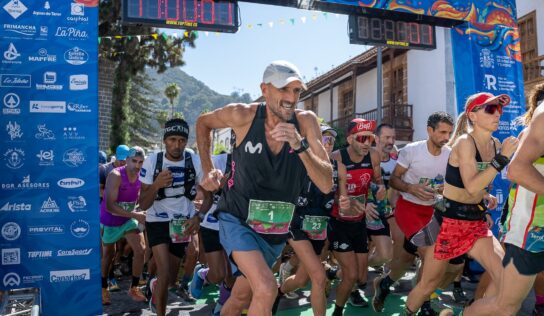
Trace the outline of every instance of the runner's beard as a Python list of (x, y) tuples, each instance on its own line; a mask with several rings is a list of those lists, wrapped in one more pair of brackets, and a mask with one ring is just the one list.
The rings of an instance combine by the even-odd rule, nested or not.
[[(278, 107), (275, 109), (271, 107), (271, 109), (275, 116), (286, 122), (292, 119), (294, 114), (294, 110), (296, 105), (289, 102), (283, 101), (279, 101), (278, 103)], [(290, 113), (286, 115), (282, 112), (285, 111), (290, 111)]]

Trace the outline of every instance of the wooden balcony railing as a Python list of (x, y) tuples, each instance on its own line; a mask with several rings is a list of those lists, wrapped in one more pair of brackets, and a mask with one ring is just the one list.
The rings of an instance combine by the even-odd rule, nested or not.
[(537, 81), (544, 81), (544, 56), (539, 56), (537, 57), (523, 62), (523, 77), (525, 83), (531, 83)]
[[(382, 123), (387, 123), (392, 125), (397, 131), (397, 139), (401, 140), (410, 141), (412, 140), (413, 132), (413, 106), (410, 104), (393, 104), (382, 107)], [(347, 128), (350, 121), (355, 118), (363, 118), (369, 120), (376, 120), (377, 116), (377, 109), (361, 113), (355, 113), (344, 117), (338, 118), (328, 123), (337, 130), (345, 131)]]

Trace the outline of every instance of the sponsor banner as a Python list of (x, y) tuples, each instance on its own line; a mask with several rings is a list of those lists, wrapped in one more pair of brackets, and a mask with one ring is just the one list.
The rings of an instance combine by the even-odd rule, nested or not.
[(98, 209), (98, 135), (98, 62), (98, 0), (74, 0), (68, 1), (2, 0), (0, 4), (0, 132), (0, 165), (7, 171), (0, 181), (0, 191), (7, 193), (0, 196), (0, 291), (13, 288), (40, 287), (42, 296), (41, 315), (59, 315), (58, 306), (63, 306), (62, 315), (81, 314), (81, 306), (86, 306), (86, 315), (102, 315), (100, 292), (100, 251), (95, 241), (99, 239), (99, 213), (92, 211)]
[[(467, 97), (478, 92), (488, 92), (495, 95), (502, 94), (508, 94), (512, 100), (509, 106), (505, 107), (500, 119), (498, 130), (492, 134), (502, 142), (505, 138), (512, 135), (517, 136), (522, 128), (515, 124), (515, 119), (525, 113), (524, 85), (522, 71), (521, 55), (518, 30), (514, 28), (495, 26), (492, 30), (486, 25), (468, 23), (462, 26), (452, 29), (452, 43), (456, 84), (457, 106), (458, 113), (463, 113)], [(495, 223), (493, 230), (496, 236), (498, 233), (500, 216), (503, 206), (506, 201), (508, 189), (510, 182), (506, 179), (506, 169), (494, 179), (492, 193), (498, 198), (498, 207), (494, 210), (490, 210)]]

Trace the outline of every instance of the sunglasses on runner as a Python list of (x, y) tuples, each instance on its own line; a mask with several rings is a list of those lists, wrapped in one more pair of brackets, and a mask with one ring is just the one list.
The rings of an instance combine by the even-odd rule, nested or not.
[(503, 112), (503, 108), (501, 105), (497, 104), (485, 104), (487, 105), (475, 107), (472, 112), (476, 112), (480, 110), (480, 109), (484, 109), (484, 112), (491, 115), (495, 114), (496, 111), (498, 111), (501, 116)]
[(355, 138), (356, 141), (360, 143), (366, 143), (369, 139), (371, 144), (374, 141), (375, 137), (374, 135), (357, 135)]
[(335, 137), (333, 136), (322, 136), (322, 141), (323, 145), (328, 145), (326, 144), (334, 145), (335, 141)]

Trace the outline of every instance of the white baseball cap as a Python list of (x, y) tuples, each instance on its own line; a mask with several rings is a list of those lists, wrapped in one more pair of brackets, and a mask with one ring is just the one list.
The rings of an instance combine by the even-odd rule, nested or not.
[(264, 72), (263, 77), (263, 83), (267, 84), (270, 83), (274, 86), (279, 89), (284, 87), (290, 83), (294, 81), (300, 81), (304, 89), (307, 90), (307, 87), (303, 80), (299, 70), (296, 66), (289, 62), (282, 60), (277, 60), (279, 61), (274, 61), (267, 66)]

